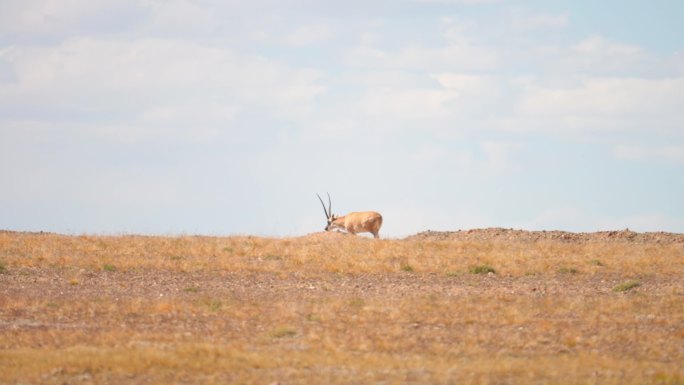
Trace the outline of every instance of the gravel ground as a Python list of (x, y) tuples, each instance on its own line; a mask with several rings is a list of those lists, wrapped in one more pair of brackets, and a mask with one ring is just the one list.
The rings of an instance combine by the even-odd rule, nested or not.
[[(21, 357), (22, 351), (73, 353), (75, 348), (112, 353), (134, 351), (163, 366), (154, 375), (107, 363), (72, 361), (40, 369), (29, 381), (13, 379), (8, 383), (104, 383), (127, 384), (244, 382), (249, 383), (320, 383), (355, 383), (391, 379), (390, 383), (444, 383), (456, 373), (467, 383), (683, 383), (684, 373), (679, 364), (684, 357), (684, 279), (677, 273), (633, 275), (618, 270), (517, 275), (401, 271), (345, 274), (326, 271), (286, 272), (277, 271), (245, 272), (218, 270), (185, 271), (135, 268), (124, 271), (57, 266), (10, 267), (0, 274), (0, 355), (11, 358)], [(607, 242), (684, 246), (684, 234), (620, 232), (572, 233), (553, 231), (530, 232), (502, 229), (480, 230), (445, 232), (427, 231), (407, 238), (413, 241), (457, 240), (479, 242), (517, 241), (574, 243)], [(202, 357), (209, 368), (184, 369), (172, 359), (197, 343), (217, 356)], [(245, 354), (263, 354), (265, 361), (228, 371), (216, 369), (215, 359), (232, 366), (232, 350)], [(526, 362), (528, 366), (513, 376), (497, 365), (501, 362)], [(343, 357), (322, 365), (313, 352)], [(613, 288), (635, 278), (637, 287), (621, 292)], [(585, 357), (603, 358), (600, 368), (587, 366)], [(274, 367), (267, 362), (279, 356), (289, 365)], [(378, 361), (378, 366), (367, 366), (365, 357)], [(286, 358), (295, 353), (307, 364)], [(403, 357), (414, 357), (416, 364), (404, 363)], [(545, 362), (569, 366), (547, 368)], [(22, 370), (15, 366), (4, 367), (3, 371)], [(501, 371), (489, 378), (489, 368)], [(460, 372), (448, 371), (459, 366)]]
[(579, 233), (560, 231), (530, 231), (499, 228), (489, 228), (458, 231), (434, 231), (430, 230), (407, 237), (408, 240), (454, 240), (477, 241), (507, 241), (534, 242), (545, 240), (558, 241), (572, 243), (601, 242), (623, 242), (627, 243), (684, 244), (684, 234), (661, 232), (654, 232), (638, 233), (628, 229), (617, 231), (605, 231), (585, 233)]

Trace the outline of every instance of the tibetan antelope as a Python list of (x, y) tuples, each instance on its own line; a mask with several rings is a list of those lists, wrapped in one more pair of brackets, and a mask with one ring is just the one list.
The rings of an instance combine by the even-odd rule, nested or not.
[(381, 214), (373, 211), (359, 212), (353, 212), (343, 216), (339, 217), (332, 213), (331, 208), (331, 202), (329, 194), (328, 195), (329, 204), (327, 209), (320, 196), (317, 194), (318, 198), (322, 204), (327, 220), (325, 231), (329, 231), (336, 228), (341, 229), (353, 234), (368, 232), (373, 234), (374, 238), (379, 238), (379, 232), (383, 219)]

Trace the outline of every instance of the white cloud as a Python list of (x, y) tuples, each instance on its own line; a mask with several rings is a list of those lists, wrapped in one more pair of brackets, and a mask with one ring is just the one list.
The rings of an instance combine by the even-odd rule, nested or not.
[[(457, 151), (446, 146), (434, 143), (422, 144), (412, 152), (407, 157), (410, 167), (418, 170), (433, 169), (447, 169), (453, 172), (457, 171), (461, 172), (471, 170), (477, 166), (472, 153), (467, 150), (461, 150)], [(405, 165), (404, 168), (408, 169), (409, 165)]]
[(334, 31), (330, 26), (322, 24), (314, 24), (310, 25), (300, 26), (283, 37), (283, 43), (289, 46), (299, 47), (320, 44), (327, 41), (333, 37), (334, 37)]
[(548, 14), (541, 13), (537, 14), (517, 14), (513, 16), (513, 27), (525, 30), (530, 30), (554, 28), (563, 28), (569, 25), (569, 13), (557, 14)]
[(430, 4), (428, 3), (443, 4), (483, 4), (494, 3), (504, 1), (502, 0), (407, 0), (415, 3), (425, 3)]
[(684, 227), (684, 222), (679, 218), (675, 218), (663, 213), (655, 212), (647, 212), (622, 216), (618, 215), (609, 216), (591, 213), (572, 207), (558, 207), (544, 210), (539, 213), (530, 221), (521, 223), (518, 227), (531, 230), (560, 230), (580, 232), (619, 230), (628, 228), (633, 231), (643, 232), (652, 231), (662, 231), (666, 229), (678, 229)]
[(642, 53), (642, 48), (636, 45), (626, 44), (608, 41), (608, 40), (601, 36), (592, 36), (575, 44), (572, 48), (573, 51), (581, 54), (592, 55), (590, 54), (613, 55), (625, 55), (627, 56)]
[(393, 237), (404, 237), (428, 230), (441, 231), (453, 231), (459, 229), (466, 229), (491, 227), (493, 223), (490, 218), (470, 212), (462, 211), (455, 215), (447, 210), (439, 208), (412, 207), (403, 205), (401, 206), (391, 206), (383, 207), (382, 210), (384, 220), (381, 232), (381, 236)]
[(0, 36), (7, 36), (22, 41), (36, 39), (43, 41), (58, 41), (65, 37), (70, 37), (87, 34), (97, 34), (114, 32), (126, 27), (131, 27), (140, 21), (142, 10), (136, 0), (103, 0), (94, 2), (86, 0), (64, 0), (60, 1), (40, 0), (26, 0), (24, 1), (6, 1), (0, 2)]
[(684, 123), (684, 113), (680, 106), (684, 105), (684, 77), (659, 79), (623, 77), (610, 78), (592, 77), (585, 78), (570, 86), (548, 86), (528, 83), (524, 85), (515, 113), (501, 122), (502, 128), (520, 131), (575, 132), (602, 130), (628, 132), (678, 132)]
[(442, 72), (418, 76), (409, 71), (389, 70), (380, 70), (368, 72), (348, 73), (342, 76), (346, 83), (358, 85), (364, 94), (354, 102), (354, 110), (366, 117), (382, 117), (389, 120), (424, 119), (434, 121), (463, 114), (467, 115), (480, 106), (487, 104), (491, 99), (500, 96), (499, 81), (489, 76), (473, 75), (466, 73)]
[(473, 39), (470, 35), (473, 34), (472, 30), (475, 26), (473, 22), (465, 21), (462, 19), (450, 16), (444, 16), (440, 21), (444, 29), (443, 38), (450, 44), (468, 45), (473, 43)]
[[(684, 228), (684, 221), (680, 218), (673, 217), (664, 213), (652, 212), (647, 212), (623, 217), (600, 218), (597, 223), (598, 229), (602, 230), (629, 229), (633, 231), (642, 232), (664, 231), (664, 229), (680, 229)], [(591, 218), (586, 219), (591, 220)]]
[(213, 131), (223, 128), (245, 109), (268, 109), (274, 118), (293, 119), (308, 113), (314, 100), (325, 89), (319, 84), (317, 71), (292, 68), (257, 56), (240, 54), (224, 47), (173, 39), (142, 39), (129, 42), (109, 39), (75, 38), (55, 46), (17, 47), (0, 57), (0, 61), (11, 68), (14, 80), (0, 89), (0, 102), (14, 112), (4, 120), (52, 121), (55, 115), (61, 116), (62, 122), (78, 126), (84, 120), (97, 132), (99, 124), (105, 132), (109, 126), (116, 125), (123, 129), (127, 127), (138, 136), (142, 132), (176, 127), (178, 133), (187, 128), (196, 131), (205, 128)]
[(362, 136), (366, 138), (378, 136), (378, 140), (388, 134), (402, 132), (409, 134), (419, 130), (427, 135), (447, 135), (451, 137), (474, 131), (491, 122), (491, 106), (499, 101), (500, 97), (499, 81), (491, 77), (464, 73), (441, 73), (417, 75), (412, 71), (380, 70), (368, 72), (364, 71), (345, 74), (338, 79), (348, 86), (352, 85), (356, 87), (353, 97), (335, 98), (326, 104), (326, 108), (318, 110), (308, 121), (312, 131), (318, 133), (323, 131), (338, 136)]
[(476, 75), (465, 73), (442, 72), (431, 74), (430, 77), (434, 79), (445, 89), (456, 95), (470, 97), (485, 96), (489, 97), (498, 95), (500, 91), (498, 80), (491, 76), (485, 75)]
[(568, 207), (558, 207), (546, 209), (540, 212), (532, 219), (522, 223), (517, 227), (528, 230), (554, 230), (577, 231), (593, 231), (600, 229), (597, 227), (592, 227), (591, 222), (591, 218), (587, 218), (586, 214), (576, 208)]
[(359, 89), (396, 88), (428, 87), (434, 84), (432, 80), (421, 73), (399, 70), (358, 70), (354, 71), (346, 71), (332, 79), (336, 85), (341, 84), (345, 86), (352, 86)]
[(147, 28), (158, 29), (165, 29), (169, 28), (178, 29), (186, 29), (213, 26), (216, 21), (216, 13), (209, 7), (201, 5), (194, 1), (184, 0), (142, 0), (140, 3), (149, 11), (151, 16)]
[(605, 76), (642, 76), (662, 72), (662, 60), (639, 45), (623, 43), (618, 41), (613, 41), (599, 35), (595, 35), (582, 40), (563, 50), (563, 53), (555, 58), (557, 68), (563, 72), (577, 73)]
[(619, 144), (613, 147), (613, 155), (617, 158), (622, 160), (637, 161), (651, 161), (675, 163), (684, 163), (684, 146), (680, 145), (662, 145), (656, 146)]
[(347, 52), (345, 59), (346, 65), (356, 68), (377, 69), (393, 69), (435, 71), (445, 71), (490, 70), (496, 67), (499, 61), (496, 53), (486, 48), (464, 43), (454, 43), (441, 47), (434, 48), (417, 45), (410, 45), (394, 51), (365, 46), (356, 47)]
[(523, 149), (524, 147), (523, 143), (500, 141), (483, 141), (481, 144), (481, 148), (485, 156), (487, 169), (496, 172), (506, 172), (519, 171), (519, 166), (514, 162), (513, 157), (515, 153)]
[(438, 118), (443, 117), (447, 112), (443, 105), (450, 97), (449, 93), (443, 91), (430, 89), (404, 89), (381, 88), (369, 90), (358, 103), (358, 107), (366, 116), (377, 117), (390, 117), (393, 119), (405, 119)]

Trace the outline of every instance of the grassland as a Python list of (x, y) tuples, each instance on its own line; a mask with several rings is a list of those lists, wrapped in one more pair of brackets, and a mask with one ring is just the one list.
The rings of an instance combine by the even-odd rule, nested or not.
[(74, 236), (0, 232), (0, 384), (195, 384), (356, 384), (361, 383), (410, 384), (684, 384), (684, 239), (680, 236), (644, 237), (528, 237), (529, 233), (493, 233), (485, 231), (460, 236), (456, 234), (383, 241), (326, 232), (297, 238), (219, 237)]

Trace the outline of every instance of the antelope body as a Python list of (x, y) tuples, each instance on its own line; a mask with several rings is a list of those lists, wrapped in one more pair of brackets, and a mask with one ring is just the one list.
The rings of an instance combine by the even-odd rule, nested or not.
[(379, 238), (379, 232), (383, 219), (381, 214), (373, 211), (357, 212), (353, 212), (341, 217), (332, 214), (330, 196), (328, 195), (329, 204), (327, 210), (322, 199), (318, 196), (319, 200), (320, 200), (327, 218), (327, 224), (324, 231), (329, 231), (336, 228), (341, 229), (349, 233), (354, 234), (367, 232), (373, 234), (374, 238)]

